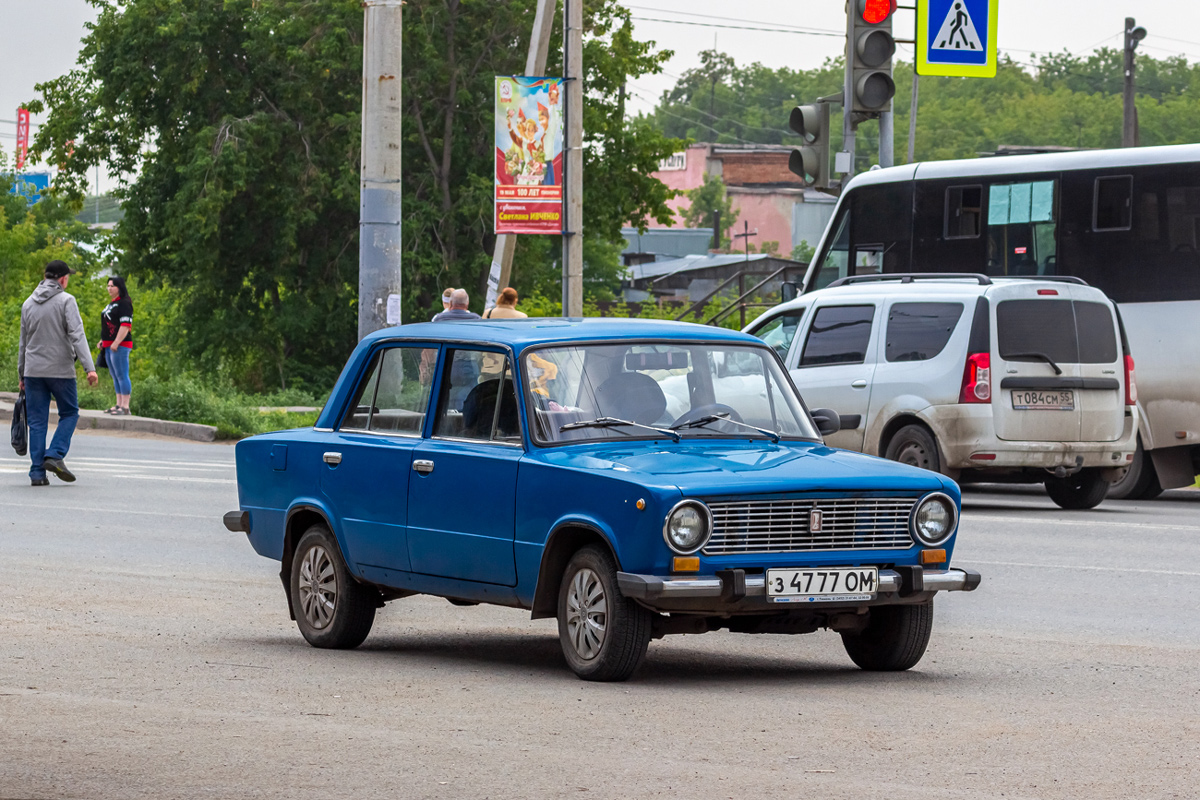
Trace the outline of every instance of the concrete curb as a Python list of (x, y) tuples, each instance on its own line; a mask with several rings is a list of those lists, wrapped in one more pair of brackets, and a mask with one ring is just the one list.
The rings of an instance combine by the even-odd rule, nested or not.
[[(211, 442), (216, 439), (217, 427), (202, 424), (161, 420), (137, 416), (112, 416), (101, 411), (81, 409), (77, 430), (111, 430), (154, 434), (202, 442)], [(6, 421), (11, 420), (13, 407), (17, 396), (15, 393), (0, 393), (0, 420)], [(52, 405), (50, 416), (50, 425), (57, 425), (57, 413)]]

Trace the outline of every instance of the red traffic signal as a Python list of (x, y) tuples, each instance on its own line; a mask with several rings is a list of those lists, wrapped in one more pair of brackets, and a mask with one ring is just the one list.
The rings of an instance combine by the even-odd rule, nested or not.
[(897, 8), (897, 0), (858, 0), (859, 12), (864, 22), (873, 25), (886, 21)]

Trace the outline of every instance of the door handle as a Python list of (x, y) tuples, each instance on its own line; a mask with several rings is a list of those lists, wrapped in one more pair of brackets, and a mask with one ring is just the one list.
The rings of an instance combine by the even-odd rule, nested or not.
[(867, 381), (864, 379), (860, 379), (852, 382), (851, 386), (856, 389), (867, 388)]
[(422, 474), (428, 474), (432, 472), (434, 468), (434, 462), (431, 460), (414, 460), (412, 465), (414, 470)]
[(323, 461), (332, 466), (336, 466), (341, 463), (342, 458), (342, 454), (337, 452), (325, 452), (323, 455)]

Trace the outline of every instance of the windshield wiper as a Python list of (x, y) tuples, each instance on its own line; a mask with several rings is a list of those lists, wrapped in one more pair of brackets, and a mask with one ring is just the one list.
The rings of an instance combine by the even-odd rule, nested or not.
[(672, 431), (705, 426), (717, 421), (723, 421), (735, 425), (754, 430), (771, 438), (773, 443), (777, 443), (781, 440), (778, 432), (734, 420), (730, 418), (729, 412), (717, 412), (671, 426)]
[(1041, 352), (1026, 352), (1024, 353), (1001, 354), (1003, 359), (1008, 360), (1019, 358), (1034, 358), (1042, 360), (1049, 364), (1054, 370), (1056, 375), (1061, 375), (1063, 370), (1055, 363), (1049, 355)]
[(606, 428), (618, 426), (630, 426), (653, 431), (672, 438), (676, 442), (680, 441), (681, 436), (675, 429), (665, 429), (612, 417), (600, 417), (589, 421), (583, 421), (571, 423), (560, 426), (560, 432), (585, 428)]

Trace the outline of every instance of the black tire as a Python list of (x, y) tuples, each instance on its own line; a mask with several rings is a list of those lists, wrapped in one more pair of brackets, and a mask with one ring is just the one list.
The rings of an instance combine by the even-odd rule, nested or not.
[(879, 606), (871, 609), (867, 627), (859, 633), (842, 633), (844, 647), (851, 660), (861, 669), (871, 671), (901, 671), (910, 669), (920, 661), (930, 640), (933, 620), (933, 604), (931, 600), (923, 604), (913, 605)]
[(924, 425), (912, 424), (899, 429), (889, 442), (885, 454), (887, 459), (907, 464), (940, 473), (942, 469), (939, 450), (934, 435)]
[[(572, 556), (564, 572), (558, 599), (558, 623), (561, 646), (567, 663), (580, 679), (592, 681), (624, 681), (633, 674), (644, 658), (651, 635), (652, 612), (620, 594), (617, 583), (615, 562), (604, 548), (592, 545), (581, 549)], [(596, 611), (602, 601), (604, 610)]]
[(341, 555), (337, 542), (325, 525), (317, 524), (309, 528), (302, 536), (293, 557), (289, 586), (297, 625), (305, 639), (314, 647), (332, 649), (353, 649), (367, 638), (374, 621), (378, 598), (376, 593), (356, 581), (349, 572)]
[(1152, 459), (1144, 450), (1139, 435), (1133, 459), (1121, 478), (1111, 483), (1106, 496), (1112, 499), (1144, 500), (1153, 499), (1162, 493), (1163, 489), (1159, 483)]
[(1084, 469), (1079, 472), (1062, 478), (1049, 477), (1045, 481), (1045, 487), (1048, 495), (1056, 504), (1065, 509), (1078, 510), (1094, 508), (1104, 500), (1109, 488), (1109, 482), (1102, 478), (1098, 469)]

